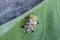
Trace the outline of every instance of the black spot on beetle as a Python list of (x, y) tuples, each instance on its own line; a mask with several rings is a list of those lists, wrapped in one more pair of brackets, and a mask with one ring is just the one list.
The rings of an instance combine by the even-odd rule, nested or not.
[(20, 27), (24, 28), (26, 27), (22, 26)]
[(27, 24), (28, 26), (30, 25), (28, 24)]
[(26, 30), (28, 29), (27, 27)]
[(26, 24), (25, 23), (25, 25), (26, 25)]
[(26, 34), (27, 33), (27, 29), (25, 29)]
[(28, 16), (26, 16), (25, 19), (30, 19), (30, 17)]
[(34, 32), (34, 30), (31, 31)]
[(30, 19), (29, 15), (28, 14), (27, 19)]
[(26, 32), (27, 34), (27, 31)]
[(31, 19), (28, 17), (28, 16), (24, 18), (26, 19)]
[(29, 19), (28, 22), (30, 22)]
[(39, 22), (36, 23), (39, 24)]
[(24, 18), (27, 19), (27, 17)]
[(29, 16), (30, 15), (26, 16), (29, 17)]

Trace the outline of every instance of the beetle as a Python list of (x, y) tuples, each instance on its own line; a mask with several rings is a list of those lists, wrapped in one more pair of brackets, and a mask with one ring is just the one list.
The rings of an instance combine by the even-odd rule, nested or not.
[(34, 32), (35, 28), (36, 30), (36, 25), (39, 24), (38, 19), (35, 15), (29, 15), (26, 17), (24, 18), (27, 19), (27, 20), (23, 26), (22, 27), (25, 33), (30, 33)]

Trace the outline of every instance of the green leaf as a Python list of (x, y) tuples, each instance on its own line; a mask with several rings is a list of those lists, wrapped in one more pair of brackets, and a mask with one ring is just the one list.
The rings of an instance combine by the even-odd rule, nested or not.
[[(0, 25), (0, 40), (60, 40), (60, 7), (59, 3), (60, 5), (60, 0), (46, 0), (44, 1), (32, 9), (20, 16), (2, 25)], [(39, 20), (39, 24), (38, 24), (36, 29), (34, 33), (30, 33), (28, 34), (24, 33), (21, 27), (22, 21), (24, 18), (25, 17), (30, 14), (33, 14), (37, 16)]]
[(45, 10), (44, 15), (44, 31), (46, 40), (60, 40), (60, 7), (59, 3), (60, 5), (60, 0), (46, 0)]

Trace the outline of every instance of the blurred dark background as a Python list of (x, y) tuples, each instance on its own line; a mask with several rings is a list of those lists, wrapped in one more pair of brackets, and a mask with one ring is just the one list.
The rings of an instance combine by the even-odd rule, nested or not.
[(35, 6), (42, 2), (44, 0), (0, 0), (0, 25), (1, 25), (5, 23), (10, 20), (11, 20), (17, 17), (18, 16), (22, 15), (22, 14)]

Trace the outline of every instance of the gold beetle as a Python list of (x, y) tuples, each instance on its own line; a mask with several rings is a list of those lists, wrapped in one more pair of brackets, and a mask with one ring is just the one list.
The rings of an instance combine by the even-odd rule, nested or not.
[(29, 33), (34, 32), (35, 29), (37, 24), (39, 24), (38, 19), (35, 15), (30, 15), (24, 18), (28, 20), (26, 21), (25, 25), (22, 26), (22, 27), (24, 31), (24, 32)]

